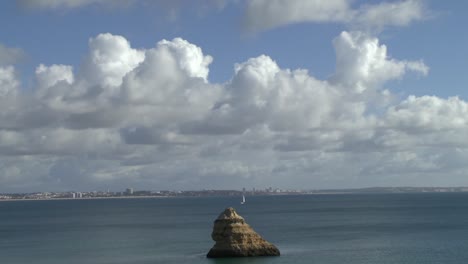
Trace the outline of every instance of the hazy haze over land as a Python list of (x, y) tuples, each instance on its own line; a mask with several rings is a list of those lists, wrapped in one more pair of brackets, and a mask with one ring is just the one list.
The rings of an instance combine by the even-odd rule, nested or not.
[(465, 14), (468, 4), (463, 1), (435, 1), (257, 0), (249, 1), (207, 0), (193, 1), (83, 0), (43, 1), (20, 0), (0, 2), (0, 21), (4, 27), (0, 33), (0, 192), (120, 189), (130, 186), (139, 189), (239, 189), (243, 187), (269, 187), (315, 189), (379, 186), (468, 186), (468, 95), (466, 91), (468, 62), (468, 37), (459, 31), (468, 22)]

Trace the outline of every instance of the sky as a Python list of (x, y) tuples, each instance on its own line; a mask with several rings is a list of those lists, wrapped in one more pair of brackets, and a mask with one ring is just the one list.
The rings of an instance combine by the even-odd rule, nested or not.
[(468, 186), (468, 56), (468, 35), (462, 31), (467, 22), (467, 1), (406, 0), (367, 1), (361, 0), (198, 0), (194, 1), (132, 0), (11, 0), (0, 3), (0, 192), (121, 190), (128, 187), (143, 190), (182, 190), (259, 188), (306, 189), (351, 188), (383, 186)]

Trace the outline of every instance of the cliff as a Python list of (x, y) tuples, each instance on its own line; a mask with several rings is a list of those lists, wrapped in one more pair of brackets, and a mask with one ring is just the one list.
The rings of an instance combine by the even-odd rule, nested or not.
[(212, 239), (216, 242), (207, 255), (208, 258), (235, 257), (264, 256), (279, 256), (280, 254), (279, 250), (275, 246), (264, 239), (250, 227), (240, 215), (238, 215), (234, 208), (226, 208), (214, 222), (213, 231), (211, 235)]

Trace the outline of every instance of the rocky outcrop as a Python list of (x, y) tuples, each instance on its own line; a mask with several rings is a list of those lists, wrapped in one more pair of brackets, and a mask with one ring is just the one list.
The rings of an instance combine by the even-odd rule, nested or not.
[(275, 246), (264, 239), (251, 228), (240, 215), (238, 215), (234, 208), (226, 208), (214, 222), (214, 227), (211, 235), (213, 240), (216, 242), (207, 255), (208, 258), (237, 257), (262, 256), (279, 256), (280, 254), (279, 250)]

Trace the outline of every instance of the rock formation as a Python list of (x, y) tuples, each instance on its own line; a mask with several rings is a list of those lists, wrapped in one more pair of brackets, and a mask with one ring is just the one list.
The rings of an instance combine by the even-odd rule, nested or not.
[(211, 236), (216, 243), (207, 254), (207, 258), (236, 257), (263, 256), (279, 256), (280, 254), (279, 250), (272, 244), (266, 241), (249, 226), (241, 216), (237, 214), (234, 208), (226, 208), (214, 222), (214, 227)]

